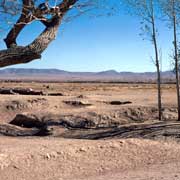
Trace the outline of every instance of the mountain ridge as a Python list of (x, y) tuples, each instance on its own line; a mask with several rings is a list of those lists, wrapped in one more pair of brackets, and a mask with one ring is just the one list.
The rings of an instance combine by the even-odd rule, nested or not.
[[(74, 72), (57, 69), (46, 69), (26, 68), (8, 68), (0, 70), (0, 79), (17, 79), (28, 80), (32, 79), (37, 80), (47, 80), (74, 81), (78, 80), (79, 81), (127, 81), (143, 81), (141, 82), (148, 81), (155, 81), (157, 76), (156, 77), (156, 72), (127, 72), (125, 71), (119, 72), (115, 70), (109, 70), (97, 72)], [(171, 81), (174, 80), (175, 76), (173, 72), (171, 71), (165, 71), (163, 72), (162, 73), (162, 79), (167, 79)]]

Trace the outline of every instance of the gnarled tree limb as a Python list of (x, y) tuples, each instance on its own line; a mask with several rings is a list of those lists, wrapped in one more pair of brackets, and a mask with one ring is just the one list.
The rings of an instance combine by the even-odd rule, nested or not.
[(30, 12), (30, 11), (33, 7), (34, 5), (33, 0), (23, 0), (23, 5), (21, 15), (20, 17), (14, 26), (10, 31), (7, 36), (4, 40), (6, 44), (7, 48), (9, 48), (17, 45), (16, 40), (17, 37), (22, 30), (27, 24), (33, 20), (33, 19), (29, 12)]
[[(78, 0), (63, 0), (63, 2), (58, 5), (53, 9), (49, 9), (49, 11), (39, 11), (38, 9), (39, 7), (35, 8), (33, 2), (33, 0), (23, 0), (23, 7), (21, 15), (18, 21), (17, 22), (8, 34), (5, 40), (8, 49), (0, 51), (0, 67), (4, 67), (6, 66), (24, 63), (27, 63), (36, 59), (42, 58), (41, 57), (42, 53), (55, 38), (62, 20), (67, 11), (71, 8), (71, 6), (75, 4)], [(29, 22), (33, 21), (32, 15), (36, 15), (36, 17), (43, 17), (44, 13), (49, 13), (53, 14), (51, 18), (50, 19), (46, 19), (46, 18), (40, 20), (46, 27), (44, 31), (30, 44), (26, 46), (22, 47), (23, 46), (17, 46), (16, 39), (19, 34), (22, 30)], [(31, 12), (32, 8), (34, 10)], [(41, 12), (42, 13), (37, 13), (37, 12)]]
[(59, 26), (62, 19), (62, 17), (57, 16), (52, 18), (51, 26), (49, 26), (40, 34), (38, 38), (33, 41), (32, 43), (27, 46), (23, 47), (18, 46), (16, 47), (12, 47), (5, 50), (0, 51), (0, 67), (4, 67), (6, 66), (18, 64), (23, 63), (27, 63), (33, 60), (41, 58), (41, 54), (48, 46), (54, 39), (57, 33), (58, 29)]

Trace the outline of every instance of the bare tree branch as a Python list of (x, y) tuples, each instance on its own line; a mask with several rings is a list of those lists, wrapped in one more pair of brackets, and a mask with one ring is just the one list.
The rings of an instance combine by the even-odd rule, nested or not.
[[(106, 3), (110, 1), (106, 0), (54, 0), (54, 2), (49, 0), (21, 0), (23, 1), (15, 0), (2, 0), (0, 4), (0, 14), (4, 15), (4, 18), (10, 19), (9, 16), (12, 16), (12, 19), (16, 18), (16, 22), (14, 24), (11, 28), (4, 40), (6, 44), (7, 48), (6, 50), (0, 50), (0, 67), (3, 67), (11, 65), (30, 62), (31, 61), (40, 58), (42, 53), (55, 38), (57, 34), (59, 27), (67, 14), (71, 14), (72, 17), (76, 17), (87, 12), (96, 8), (96, 5), (102, 2)], [(45, 27), (44, 31), (31, 43), (25, 47), (18, 45), (16, 41), (19, 35), (25, 27), (34, 21), (38, 21), (42, 23)], [(0, 19), (4, 19), (1, 15)]]

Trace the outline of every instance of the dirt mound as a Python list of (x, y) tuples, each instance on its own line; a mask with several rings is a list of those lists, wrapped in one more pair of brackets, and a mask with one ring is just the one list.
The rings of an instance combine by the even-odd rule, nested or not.
[[(61, 119), (63, 119), (63, 118), (67, 121), (72, 122), (76, 122), (76, 119), (92, 121), (94, 123), (91, 123), (93, 126), (89, 128), (106, 128), (115, 127), (126, 124), (133, 123), (141, 123), (154, 120), (156, 121), (158, 118), (158, 109), (153, 107), (122, 107), (122, 108), (114, 110), (101, 112), (94, 111), (82, 112), (82, 113), (63, 116)], [(164, 115), (170, 118), (167, 120), (175, 120), (176, 116), (176, 113), (173, 114), (172, 112), (167, 109), (166, 110), (164, 114)]]
[(79, 116), (68, 115), (64, 116), (51, 115), (43, 116), (37, 116), (33, 114), (23, 113), (25, 114), (17, 114), (16, 117), (9, 123), (11, 124), (22, 127), (29, 128), (39, 128), (55, 126), (63, 127), (69, 129), (87, 129), (94, 128), (96, 127), (94, 122), (91, 120), (90, 119)]
[(28, 104), (27, 103), (16, 100), (15, 100), (8, 102), (6, 106), (5, 104), (5, 108), (8, 110), (13, 111), (27, 109), (28, 108)]
[(32, 99), (22, 100), (15, 100), (4, 102), (6, 110), (11, 111), (17, 111), (17, 112), (19, 111), (26, 110), (39, 107), (42, 108), (47, 107), (49, 105), (47, 100), (44, 98), (30, 98)]
[(70, 129), (75, 128), (84, 129), (88, 129), (95, 128), (96, 126), (95, 122), (92, 120), (91, 119), (79, 116), (67, 115), (69, 116), (61, 116), (59, 120), (59, 124), (62, 125), (62, 126)]
[[(64, 94), (56, 92), (50, 93), (46, 93), (42, 91), (33, 90), (32, 88), (0, 88), (0, 94), (7, 95), (30, 95), (45, 96), (45, 95), (52, 96), (64, 96)], [(48, 87), (50, 86), (46, 86)], [(48, 89), (50, 88), (46, 88)]]
[(68, 101), (63, 101), (65, 104), (70, 105), (76, 107), (81, 107), (89, 106), (93, 105), (89, 103), (90, 102), (79, 100), (70, 100)]
[(0, 88), (0, 94), (15, 95), (15, 94), (22, 95), (43, 95), (45, 94), (41, 91), (36, 91), (30, 88)]
[[(117, 111), (115, 111), (116, 117), (116, 118), (120, 119), (128, 120), (130, 122), (144, 122), (148, 120), (157, 120), (158, 118), (158, 109), (155, 107), (138, 106), (136, 107), (124, 107)], [(163, 116), (162, 120), (168, 120), (172, 121), (177, 120), (177, 109), (175, 108), (165, 108), (162, 110)]]
[(47, 99), (43, 98), (33, 98), (35, 99), (31, 99), (27, 100), (28, 106), (31, 107), (35, 107), (39, 106), (44, 107), (49, 105)]

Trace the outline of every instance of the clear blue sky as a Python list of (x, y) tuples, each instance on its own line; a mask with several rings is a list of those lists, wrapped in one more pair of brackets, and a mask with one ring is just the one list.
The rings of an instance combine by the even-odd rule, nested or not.
[[(152, 44), (148, 41), (144, 40), (139, 36), (140, 30), (140, 23), (139, 19), (130, 16), (123, 12), (111, 17), (90, 18), (85, 16), (79, 17), (71, 22), (65, 23), (60, 27), (58, 35), (56, 39), (42, 55), (42, 59), (27, 64), (12, 66), (10, 67), (29, 68), (54, 68), (71, 71), (100, 71), (112, 69), (119, 71), (132, 71), (137, 72), (152, 71), (156, 70), (150, 58), (153, 52)], [(170, 63), (169, 56), (171, 52), (171, 48), (170, 46), (172, 42), (171, 36), (171, 32), (167, 30), (161, 23), (160, 28), (160, 47), (162, 48), (163, 58), (163, 70), (167, 70), (171, 68)], [(35, 23), (26, 28), (18, 39), (19, 44), (26, 44), (32, 41), (34, 37), (40, 33), (43, 27), (39, 24)], [(1, 50), (5, 47), (2, 40), (0, 43)]]

